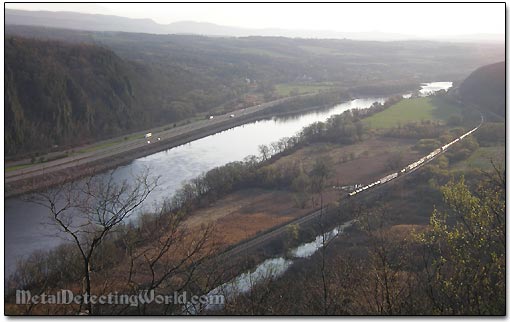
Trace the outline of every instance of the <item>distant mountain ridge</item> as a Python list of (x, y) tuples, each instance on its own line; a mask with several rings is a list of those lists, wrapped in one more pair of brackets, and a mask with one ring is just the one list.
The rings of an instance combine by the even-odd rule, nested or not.
[[(191, 34), (211, 36), (241, 37), (254, 36), (275, 36), (297, 38), (342, 39), (388, 41), (415, 40), (420, 38), (409, 35), (396, 33), (374, 32), (342, 32), (326, 30), (291, 30), (274, 28), (254, 29), (226, 26), (206, 22), (182, 21), (166, 24), (160, 24), (150, 19), (135, 19), (111, 15), (93, 14), (88, 14), (73, 12), (32, 11), (5, 9), (5, 25), (15, 25), (40, 26), (91, 31), (116, 31), (159, 34)], [(467, 35), (452, 37), (444, 37), (435, 40), (475, 42), (504, 42), (504, 35), (482, 34), (478, 35)]]
[(86, 14), (74, 12), (29, 11), (21, 10), (5, 9), (5, 25), (16, 25), (39, 26), (95, 31), (117, 31), (136, 32), (159, 33), (165, 33), (162, 25), (156, 23), (150, 19), (134, 19), (111, 15), (91, 14)]
[(417, 83), (426, 81), (463, 79), (477, 67), (504, 59), (504, 46), (418, 41), (384, 42), (329, 39), (310, 39), (275, 37), (209, 37), (193, 35), (159, 35), (143, 33), (88, 31), (36, 26), (5, 25), (5, 54), (5, 153), (10, 156), (46, 151), (56, 145), (60, 147), (73, 146), (180, 121), (193, 116), (204, 115), (217, 111), (226, 112), (281, 95), (277, 86), (281, 84), (304, 85), (326, 84), (340, 90), (357, 88), (359, 95), (379, 93), (394, 93), (414, 89)]

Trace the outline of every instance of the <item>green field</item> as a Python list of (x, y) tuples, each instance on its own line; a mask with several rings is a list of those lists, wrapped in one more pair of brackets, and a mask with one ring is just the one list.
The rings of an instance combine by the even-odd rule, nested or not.
[(427, 97), (421, 98), (405, 99), (383, 111), (373, 115), (363, 120), (364, 124), (372, 128), (381, 129), (391, 128), (402, 124), (422, 121), (423, 120), (430, 120), (446, 122), (451, 115), (460, 115), (460, 110), (458, 107), (448, 103), (440, 98)]
[(476, 150), (468, 159), (461, 161), (454, 165), (454, 169), (458, 170), (477, 169), (486, 171), (490, 171), (492, 168), (491, 160), (497, 165), (504, 165), (505, 159), (505, 146), (492, 146), (490, 147), (481, 147)]
[(299, 94), (318, 93), (318, 92), (330, 89), (334, 86), (330, 83), (319, 83), (317, 84), (279, 84), (275, 85), (275, 90), (278, 95), (284, 96), (288, 96), (292, 93)]
[(107, 142), (102, 143), (98, 144), (85, 148), (81, 149), (76, 151), (76, 153), (85, 153), (94, 151), (105, 148), (114, 146), (115, 145), (123, 141), (122, 139), (118, 139), (118, 140)]
[(20, 169), (26, 168), (32, 165), (33, 164), (21, 164), (23, 165), (10, 166), (12, 167), (5, 168), (5, 172), (8, 172)]

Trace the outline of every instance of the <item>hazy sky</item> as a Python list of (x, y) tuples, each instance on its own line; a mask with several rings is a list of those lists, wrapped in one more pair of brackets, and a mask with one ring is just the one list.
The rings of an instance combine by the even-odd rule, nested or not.
[(117, 15), (133, 18), (149, 18), (163, 24), (185, 20), (208, 22), (224, 25), (252, 28), (269, 28), (323, 30), (354, 32), (376, 31), (414, 35), (422, 37), (487, 33), (503, 34), (505, 30), (505, 4), (482, 4), (468, 3), (446, 4), (390, 4), (386, 3), (372, 4), (305, 4), (301, 3), (283, 4), (165, 4), (106, 3), (86, 4), (58, 3), (54, 4), (34, 3), (26, 4), (6, 4), (6, 8), (33, 10), (71, 11)]

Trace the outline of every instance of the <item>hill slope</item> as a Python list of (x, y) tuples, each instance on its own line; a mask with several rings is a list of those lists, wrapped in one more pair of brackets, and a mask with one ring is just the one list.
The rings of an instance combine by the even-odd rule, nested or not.
[(488, 111), (504, 117), (505, 115), (505, 96), (506, 92), (505, 87), (505, 61), (493, 64), (484, 66), (477, 69), (462, 82), (459, 87), (459, 94), (462, 101), (468, 105), (473, 105), (483, 111)]
[(321, 85), (342, 90), (356, 88), (359, 95), (392, 94), (416, 88), (419, 82), (462, 79), (475, 67), (504, 58), (504, 46), (481, 46), (476, 45), (427, 42), (384, 42), (341, 40), (295, 39), (276, 37), (216, 38), (199, 36), (142, 34), (138, 33), (81, 31), (38, 27), (7, 25), (5, 45), (6, 116), (6, 152), (9, 156), (26, 152), (44, 151), (56, 144), (70, 146), (171, 123), (201, 113), (228, 112), (236, 108), (242, 108), (261, 100), (274, 98), (276, 84), (293, 84), (310, 86)]
[(135, 118), (144, 117), (135, 110), (135, 92), (131, 83), (132, 72), (126, 64), (109, 50), (89, 45), (77, 45), (71, 46), (56, 42), (42, 42), (17, 38), (10, 38), (5, 41), (5, 77), (6, 81), (5, 104), (5, 149), (7, 154), (54, 144), (63, 144), (80, 141), (104, 133), (114, 133), (121, 129), (129, 129), (133, 127)]
[(216, 94), (208, 96), (213, 106), (231, 97), (216, 88), (215, 83), (205, 84), (195, 80), (198, 76), (177, 68), (167, 68), (164, 72), (120, 58), (110, 50), (93, 44), (72, 44), (55, 41), (46, 41), (7, 36), (5, 43), (5, 155), (23, 154), (25, 152), (45, 151), (55, 145), (77, 145), (179, 120), (193, 115), (200, 104), (193, 104), (185, 100), (196, 88), (202, 89), (194, 96), (208, 95), (207, 89)]

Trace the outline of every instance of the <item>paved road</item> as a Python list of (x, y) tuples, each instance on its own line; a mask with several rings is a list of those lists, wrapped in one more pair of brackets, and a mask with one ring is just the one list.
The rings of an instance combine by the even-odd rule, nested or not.
[[(123, 142), (107, 147), (39, 164), (35, 164), (29, 167), (5, 172), (5, 183), (9, 184), (19, 181), (54, 173), (78, 166), (85, 166), (91, 163), (96, 162), (133, 151), (147, 148), (147, 139), (141, 138)], [(223, 126), (232, 127), (237, 126), (242, 120), (246, 120), (264, 110), (275, 106), (282, 103), (297, 98), (295, 97), (288, 97), (233, 112), (236, 115), (232, 118), (230, 113), (216, 116), (212, 119), (203, 120), (156, 133), (154, 133), (151, 139), (151, 145), (161, 145), (161, 150), (165, 149), (166, 144), (178, 138), (181, 145), (187, 135), (193, 140), (192, 134), (203, 131), (209, 130)], [(309, 96), (313, 94), (299, 95), (299, 97)], [(153, 154), (156, 147), (150, 150)], [(159, 136), (160, 141), (156, 140)]]

